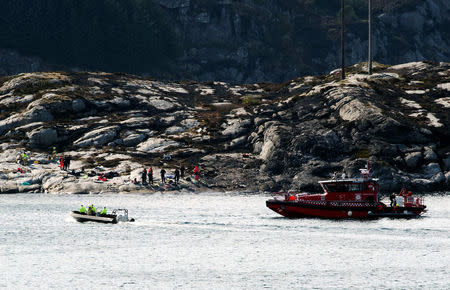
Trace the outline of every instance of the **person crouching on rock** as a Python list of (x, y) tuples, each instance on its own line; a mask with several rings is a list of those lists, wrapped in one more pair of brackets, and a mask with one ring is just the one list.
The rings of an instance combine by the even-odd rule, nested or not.
[(98, 180), (104, 182), (108, 180), (105, 175), (106, 174), (102, 173), (98, 176)]

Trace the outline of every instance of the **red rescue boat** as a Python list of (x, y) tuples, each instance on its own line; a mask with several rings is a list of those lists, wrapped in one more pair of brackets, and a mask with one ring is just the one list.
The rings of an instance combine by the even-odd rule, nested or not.
[(343, 219), (347, 218), (360, 219), (370, 219), (382, 217), (403, 218), (412, 218), (419, 217), (426, 209), (423, 198), (419, 197), (413, 197), (411, 192), (404, 189), (397, 195), (391, 195), (389, 206), (382, 202), (380, 197), (378, 179), (370, 177), (370, 169), (369, 164), (364, 169), (360, 169), (361, 173), (361, 178), (346, 178), (344, 173), (340, 179), (336, 178), (319, 182), (325, 192), (321, 194), (310, 194), (289, 192), (287, 193), (276, 193), (272, 199), (266, 201), (266, 206), (277, 213), (289, 218), (308, 217), (313, 217), (335, 219)]

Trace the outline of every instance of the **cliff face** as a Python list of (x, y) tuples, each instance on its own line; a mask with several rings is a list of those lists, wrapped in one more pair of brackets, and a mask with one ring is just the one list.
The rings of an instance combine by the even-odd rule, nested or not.
[[(13, 74), (19, 72), (42, 71), (53, 69), (79, 68), (89, 70), (112, 70), (146, 74), (159, 79), (188, 79), (200, 81), (222, 81), (234, 83), (251, 83), (263, 81), (282, 82), (304, 75), (327, 73), (340, 65), (339, 1), (306, 0), (247, 0), (243, 1), (229, 0), (155, 0), (159, 6), (149, 9), (161, 17), (149, 16), (136, 19), (136, 39), (140, 39), (153, 27), (171, 40), (161, 37), (160, 41), (170, 42), (166, 49), (173, 51), (161, 67), (142, 64), (157, 63), (148, 60), (158, 58), (145, 53), (152, 50), (157, 55), (165, 55), (161, 49), (151, 47), (151, 41), (140, 42), (127, 39), (127, 45), (123, 45), (124, 36), (118, 36), (115, 30), (119, 30), (123, 23), (116, 21), (101, 28), (109, 33), (108, 46), (99, 46), (95, 39), (91, 41), (85, 40), (85, 34), (95, 38), (98, 34), (90, 35), (91, 30), (99, 29), (94, 23), (85, 27), (79, 23), (74, 26), (78, 29), (68, 30), (67, 35), (59, 31), (47, 31), (65, 38), (45, 46), (45, 50), (58, 47), (53, 54), (58, 54), (59, 58), (51, 61), (41, 57), (51, 53), (42, 54), (40, 59), (21, 56), (15, 52), (0, 50), (0, 74)], [(396, 1), (372, 0), (374, 8), (373, 19), (374, 61), (390, 64), (427, 60), (434, 61), (450, 61), (450, 2), (446, 0), (408, 0)], [(348, 17), (346, 28), (346, 63), (350, 65), (367, 60), (367, 0), (347, 1), (346, 13)], [(138, 24), (153, 18), (154, 23), (143, 28)], [(17, 51), (38, 51), (43, 48), (26, 49), (18, 46)], [(76, 55), (78, 51), (92, 50), (90, 54)], [(80, 39), (77, 43), (67, 43), (71, 38)], [(87, 56), (97, 56), (86, 64)], [(67, 60), (64, 66), (59, 63), (62, 59)], [(68, 55), (64, 54), (65, 49), (72, 52)], [(133, 16), (137, 11), (127, 11)], [(28, 36), (26, 32), (17, 39)], [(79, 49), (73, 50), (74, 45), (79, 45)], [(107, 21), (97, 15), (99, 21)], [(128, 9), (117, 4), (121, 10)], [(112, 1), (103, 1), (105, 6)], [(134, 31), (121, 32), (127, 35)], [(73, 12), (83, 14), (85, 10)], [(66, 6), (63, 11), (70, 10)]]
[[(317, 6), (331, 6), (331, 3), (316, 3), (316, 7), (306, 5), (304, 1), (243, 1), (209, 1), (204, 6), (201, 1), (179, 0), (181, 1), (159, 0), (160, 3), (172, 17), (183, 48), (183, 56), (177, 60), (178, 66), (189, 78), (203, 81), (210, 80), (219, 80), (238, 83), (250, 83), (260, 81), (286, 81), (300, 75), (326, 73), (340, 65), (340, 42), (338, 10), (316, 11)], [(424, 60), (445, 61), (450, 60), (450, 2), (445, 0), (405, 1), (407, 4), (387, 9), (388, 3), (374, 0), (373, 31), (373, 52), (376, 62), (392, 64)], [(363, 14), (361, 20), (350, 6), (348, 13), (349, 22), (346, 29), (346, 64), (353, 64), (367, 60), (367, 16)]]
[[(163, 167), (171, 170), (182, 163), (189, 167), (198, 163), (204, 185), (214, 190), (264, 191), (281, 190), (318, 190), (317, 180), (328, 179), (334, 171), (356, 177), (367, 160), (371, 160), (374, 175), (380, 177), (383, 191), (388, 192), (407, 186), (415, 190), (448, 190), (450, 178), (450, 100), (448, 96), (450, 88), (450, 64), (417, 62), (388, 67), (376, 65), (372, 76), (361, 73), (365, 69), (361, 64), (349, 68), (348, 79), (341, 81), (336, 73), (317, 77), (302, 77), (283, 84), (257, 84), (236, 86), (224, 83), (163, 82), (130, 75), (101, 73), (31, 73), (0, 78), (0, 192), (11, 192), (30, 189), (51, 192), (77, 192), (126, 191), (146, 188), (127, 182), (139, 177), (139, 172), (143, 167), (154, 166), (155, 174)], [(71, 156), (77, 170), (103, 172), (116, 171), (121, 176), (104, 185), (61, 172), (45, 158), (54, 145), (59, 151)], [(19, 152), (31, 152), (31, 159), (39, 162), (25, 167), (25, 173), (16, 173), (16, 158)], [(21, 186), (25, 182), (32, 187)]]

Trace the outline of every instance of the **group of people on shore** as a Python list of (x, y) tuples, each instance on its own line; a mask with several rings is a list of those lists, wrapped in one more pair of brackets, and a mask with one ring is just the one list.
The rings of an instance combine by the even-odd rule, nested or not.
[[(97, 212), (95, 207), (92, 203), (90, 206), (89, 205), (87, 210), (84, 206), (85, 205), (81, 205), (79, 212), (82, 214), (93, 215), (97, 215)], [(101, 216), (107, 215), (107, 210), (105, 206), (102, 211), (98, 213)]]
[[(164, 167), (160, 169), (160, 180), (162, 184), (170, 184), (178, 186), (180, 183), (181, 178), (184, 178), (186, 173), (186, 169), (185, 165), (180, 163), (173, 171), (173, 175), (166, 175), (168, 173)], [(56, 150), (56, 147), (52, 147), (52, 152), (48, 155), (48, 160), (56, 161), (60, 170), (69, 171), (71, 160), (71, 156), (60, 153)], [(93, 176), (97, 176), (97, 181), (104, 182), (115, 176), (119, 176), (118, 172), (113, 176), (108, 176), (104, 173), (99, 173), (89, 174), (85, 172), (83, 167), (79, 173), (74, 170), (68, 173), (78, 177), (87, 178)], [(154, 182), (154, 169), (150, 166), (148, 169), (144, 168), (141, 172), (141, 179), (142, 185), (148, 185), (153, 186)], [(28, 165), (29, 159), (29, 153), (19, 153), (17, 158), (17, 162), (24, 165)], [(199, 182), (200, 171), (198, 165), (195, 165), (192, 172), (195, 182)], [(18, 172), (22, 173), (25, 171), (21, 168), (18, 168)], [(139, 183), (135, 177), (132, 183)], [(88, 210), (84, 209), (85, 211), (90, 212), (90, 206)], [(187, 182), (191, 180), (186, 177)], [(84, 206), (79, 211), (83, 210)]]
[[(141, 173), (141, 181), (143, 185), (152, 185), (154, 181), (154, 175), (153, 177), (154, 172), (152, 167), (149, 167), (148, 170), (144, 167)], [(173, 172), (173, 184), (178, 185), (180, 181), (180, 179), (185, 177), (186, 167), (182, 164), (180, 164)], [(160, 177), (162, 184), (171, 183), (171, 181), (167, 182), (167, 177), (166, 175), (167, 171), (163, 168), (161, 168), (160, 173)], [(194, 177), (196, 181), (198, 181), (200, 172), (199, 167), (195, 164), (193, 171)], [(138, 181), (134, 180), (135, 184)]]

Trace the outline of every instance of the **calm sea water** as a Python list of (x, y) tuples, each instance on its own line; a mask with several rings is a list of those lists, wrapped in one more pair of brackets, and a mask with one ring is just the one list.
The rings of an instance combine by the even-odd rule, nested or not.
[[(199, 195), (154, 194), (150, 195), (56, 195), (32, 194), (0, 195), (0, 288), (16, 289), (57, 288), (61, 289), (114, 288), (139, 289), (257, 289), (342, 288), (450, 289), (450, 195), (427, 197), (428, 212), (425, 217), (413, 220), (337, 221), (314, 219), (285, 219), (265, 207), (266, 196), (247, 196), (208, 193)], [(120, 223), (115, 225), (91, 223), (78, 223), (69, 216), (70, 210), (89, 203), (110, 208), (124, 207), (130, 209), (130, 216), (136, 218), (136, 223)]]

